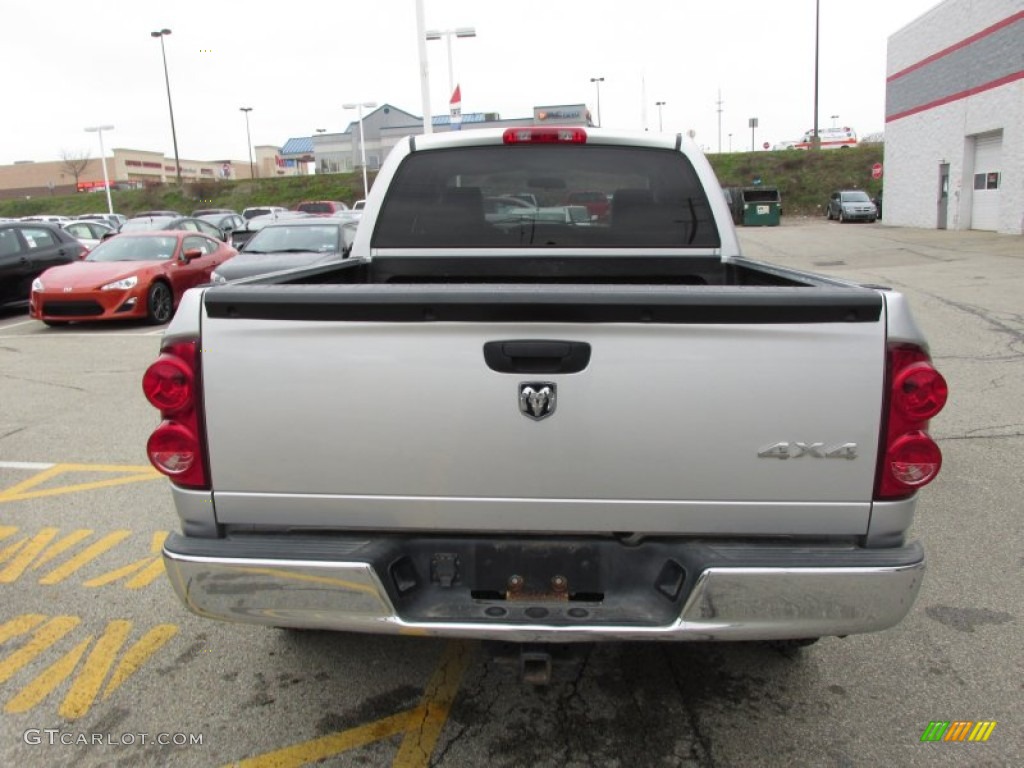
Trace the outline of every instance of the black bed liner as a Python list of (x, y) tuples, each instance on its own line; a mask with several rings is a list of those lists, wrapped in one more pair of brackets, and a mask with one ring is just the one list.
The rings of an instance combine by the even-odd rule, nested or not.
[(208, 289), (204, 298), (209, 317), (282, 320), (398, 322), (525, 322), (699, 324), (850, 322), (878, 322), (883, 300), (877, 291), (816, 276), (747, 261), (723, 262), (719, 258), (631, 257), (452, 257), (448, 258), (390, 257), (370, 261), (354, 260)]

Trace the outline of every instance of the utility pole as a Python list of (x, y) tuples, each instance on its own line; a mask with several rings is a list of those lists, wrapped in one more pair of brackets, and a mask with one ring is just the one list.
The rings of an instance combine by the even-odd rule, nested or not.
[(814, 107), (813, 124), (813, 134), (811, 142), (811, 149), (816, 150), (820, 149), (821, 141), (819, 133), (818, 116), (819, 86), (819, 40), (820, 18), (820, 0), (816, 0), (815, 35)]
[(722, 150), (722, 105), (721, 90), (719, 87), (717, 105), (718, 121), (718, 153), (721, 154)]

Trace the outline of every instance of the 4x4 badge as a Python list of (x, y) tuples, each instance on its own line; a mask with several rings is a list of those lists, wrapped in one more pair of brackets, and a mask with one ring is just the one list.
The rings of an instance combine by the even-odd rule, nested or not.
[(551, 382), (521, 382), (519, 386), (519, 407), (522, 413), (533, 420), (541, 420), (553, 414), (556, 406), (556, 384)]

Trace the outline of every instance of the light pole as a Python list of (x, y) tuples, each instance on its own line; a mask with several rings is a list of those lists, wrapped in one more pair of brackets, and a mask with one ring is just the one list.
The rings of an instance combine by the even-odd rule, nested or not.
[(178, 149), (169, 81), (164, 42), (164, 37), (171, 34), (171, 30), (165, 28), (158, 31), (151, 32), (151, 37), (160, 39), (169, 109), (172, 132), (172, 138), (175, 156), (175, 166), (177, 183), (181, 185), (181, 170)]
[(748, 126), (751, 130), (751, 151), (754, 152), (755, 150), (755, 131), (758, 126), (758, 117), (754, 117), (749, 119)]
[(656, 101), (655, 103), (658, 108), (659, 122), (659, 132), (663, 132), (662, 111), (662, 107), (668, 102), (662, 101)]
[(100, 146), (102, 171), (103, 173), (104, 184), (108, 206), (108, 211), (110, 214), (114, 213), (112, 204), (109, 181), (105, 157), (105, 152), (103, 142), (103, 130), (114, 130), (114, 125), (100, 125), (102, 126), (88, 127), (84, 129), (87, 132), (94, 132), (98, 133)]
[(243, 107), (239, 109), (244, 112), (245, 116), (247, 136), (247, 146), (249, 154), (250, 166), (250, 178), (255, 180), (255, 172), (252, 151), (251, 136), (250, 132), (249, 115), (253, 108), (249, 107)]
[(732, 150), (732, 133), (728, 133), (729, 147), (729, 151), (731, 154)]
[(605, 77), (592, 77), (589, 82), (595, 83), (596, 89), (596, 97), (597, 119), (598, 127), (602, 126), (601, 125), (600, 90), (600, 83), (605, 81)]
[(475, 28), (471, 27), (460, 27), (460, 28), (441, 30), (429, 30), (425, 32), (425, 40), (439, 40), (444, 36), (447, 41), (447, 46), (449, 91), (449, 95), (454, 92), (453, 66), (452, 49), (452, 36), (459, 38), (471, 38), (476, 36)]
[(816, 5), (815, 28), (814, 83), (814, 99), (813, 132), (811, 142), (811, 150), (820, 150), (821, 140), (819, 135), (818, 116), (819, 84), (819, 46), (820, 14), (820, 0), (815, 0)]
[(359, 136), (362, 171), (364, 191), (364, 200), (368, 195), (368, 185), (364, 135), (363, 128), (363, 108), (375, 108), (378, 103), (370, 101), (371, 102), (347, 103), (342, 105), (344, 109), (358, 109), (358, 114)]
[(432, 133), (432, 122), (429, 87), (429, 70), (426, 44), (423, 0), (415, 0), (417, 49), (419, 62), (421, 95), (421, 106), (423, 113), (423, 132), (426, 136)]

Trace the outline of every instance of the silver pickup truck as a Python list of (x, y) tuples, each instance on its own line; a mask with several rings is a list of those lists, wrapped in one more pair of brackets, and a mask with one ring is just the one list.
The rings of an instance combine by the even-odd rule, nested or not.
[[(929, 362), (927, 345), (901, 294), (744, 259), (722, 191), (707, 160), (687, 138), (583, 128), (526, 127), (413, 137), (395, 147), (374, 183), (350, 251), (338, 262), (189, 291), (165, 335), (161, 355), (145, 374), (143, 390), (164, 419), (147, 443), (151, 462), (168, 476), (182, 531), (167, 538), (163, 555), (170, 581), (187, 608), (204, 617), (277, 626), (538, 642), (593, 640), (801, 640), (886, 629), (908, 614), (921, 584), (925, 557), (920, 543), (907, 540), (918, 490), (937, 476), (942, 454), (925, 429), (946, 401), (946, 383)], [(531, 215), (564, 205), (580, 190), (606, 194), (609, 214), (582, 221)], [(489, 197), (537, 199), (500, 214), (485, 213)]]

